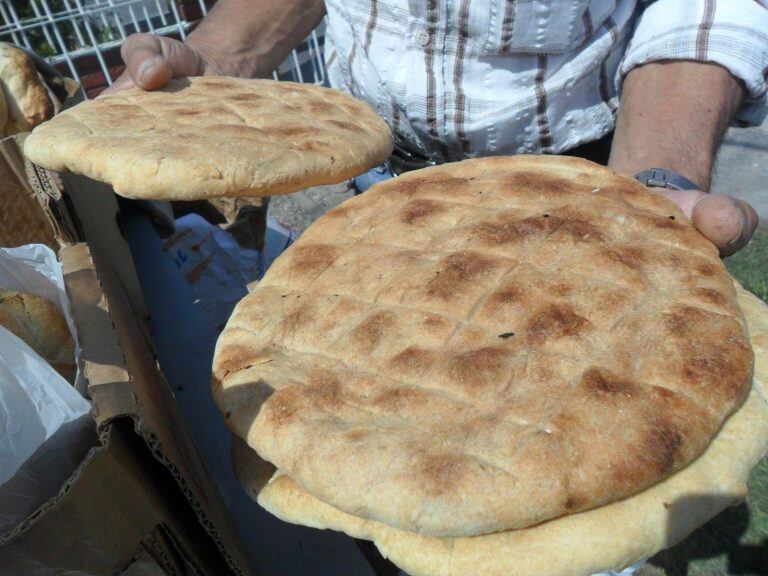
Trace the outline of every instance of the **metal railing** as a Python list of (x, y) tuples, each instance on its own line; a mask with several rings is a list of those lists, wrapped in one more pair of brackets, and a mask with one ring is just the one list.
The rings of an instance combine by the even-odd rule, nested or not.
[[(0, 0), (0, 41), (10, 42), (37, 53), (54, 65), (65, 65), (73, 79), (80, 83), (86, 69), (87, 57), (94, 56), (108, 86), (113, 83), (106, 55), (117, 50), (129, 35), (136, 32), (170, 35), (184, 39), (193, 22), (186, 20), (179, 8), (180, 0)], [(281, 65), (273, 74), (274, 78), (323, 84), (325, 79), (322, 49), (324, 25), (310, 35)], [(186, 0), (186, 7), (198, 8), (203, 17), (209, 10), (205, 0)]]

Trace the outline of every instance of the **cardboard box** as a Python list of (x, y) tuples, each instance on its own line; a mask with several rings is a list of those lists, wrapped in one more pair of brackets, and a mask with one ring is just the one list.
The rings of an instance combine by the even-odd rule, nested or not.
[[(163, 270), (156, 261), (171, 260), (156, 229), (133, 201), (120, 204), (109, 186), (73, 174), (56, 175), (23, 161), (17, 136), (0, 142), (0, 182), (7, 182), (5, 198), (25, 207), (28, 236), (21, 236), (21, 244), (34, 237), (58, 249), (83, 352), (86, 394), (93, 403), (94, 445), (54, 497), (7, 536), (0, 538), (0, 576), (124, 574), (130, 576), (168, 574), (217, 576), (263, 574), (317, 575), (338, 574), (367, 576), (397, 574), (397, 568), (381, 559), (371, 543), (356, 542), (346, 535), (287, 524), (270, 515), (249, 498), (233, 475), (229, 458), (229, 434), (209, 395), (210, 364), (195, 355), (201, 339), (188, 312), (178, 302), (194, 298), (172, 261)], [(182, 358), (169, 358), (168, 349), (182, 350)], [(207, 334), (207, 344), (215, 342), (216, 334)], [(168, 371), (167, 377), (158, 366), (159, 361)], [(0, 203), (0, 232), (4, 213)], [(154, 306), (152, 321), (147, 301)], [(165, 291), (165, 303), (157, 295)]]
[(128, 246), (120, 235), (117, 203), (109, 187), (85, 186), (76, 178), (66, 182), (23, 161), (16, 137), (0, 141), (0, 227), (14, 217), (13, 238), (5, 237), (5, 245), (40, 242), (59, 248), (67, 292), (71, 301), (83, 356), (88, 398), (92, 400), (96, 441), (77, 468), (52, 499), (0, 540), (0, 572), (3, 576), (60, 574), (105, 575), (147, 572), (154, 563), (155, 573), (219, 575), (252, 574), (218, 493), (194, 444), (190, 431), (156, 362), (149, 333), (146, 310)]

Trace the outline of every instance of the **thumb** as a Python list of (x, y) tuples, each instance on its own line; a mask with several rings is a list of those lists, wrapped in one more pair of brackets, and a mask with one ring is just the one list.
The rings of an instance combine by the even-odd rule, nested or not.
[(164, 87), (172, 78), (198, 75), (203, 73), (204, 64), (200, 56), (182, 43), (174, 39), (146, 34), (134, 34), (128, 38), (121, 49), (121, 53), (129, 75), (137, 87), (147, 90), (154, 90)]
[(749, 204), (726, 195), (709, 194), (699, 191), (664, 191), (660, 193), (675, 203), (691, 221), (696, 229), (719, 248), (721, 256), (727, 256), (733, 254), (748, 243), (753, 234), (758, 222), (757, 214)]

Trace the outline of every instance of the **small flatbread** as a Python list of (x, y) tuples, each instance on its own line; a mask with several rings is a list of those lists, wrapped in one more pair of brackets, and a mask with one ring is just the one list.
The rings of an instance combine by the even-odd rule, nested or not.
[[(52, 101), (44, 84), (40, 78), (33, 61), (27, 54), (10, 44), (0, 43), (0, 84), (8, 105), (8, 117), (5, 126), (5, 136), (29, 131), (34, 127), (51, 117), (54, 109)], [(0, 131), (4, 128), (0, 124)]]
[(413, 533), (445, 537), (468, 536), (521, 528), (623, 499), (659, 482), (701, 455), (727, 416), (745, 399), (751, 381), (752, 353), (732, 283), (715, 249), (670, 202), (631, 179), (581, 159), (525, 156), (471, 160), (409, 173), (375, 187), (318, 219), (273, 265), (253, 292), (239, 303), (218, 342), (214, 363), (213, 395), (231, 430), (315, 497), (343, 511)]
[(601, 571), (618, 570), (654, 555), (659, 551), (675, 544), (727, 507), (743, 500), (750, 471), (768, 450), (768, 306), (753, 295), (740, 288), (739, 301), (748, 322), (751, 342), (756, 354), (754, 382), (746, 402), (727, 421), (702, 456), (666, 480), (631, 498), (586, 512), (564, 517), (530, 528), (470, 538), (444, 539), (420, 536), (396, 530), (383, 524), (349, 515), (318, 500), (285, 475), (277, 474), (265, 488), (268, 466), (240, 439), (233, 445), (233, 462), (237, 475), (250, 495), (269, 511), (283, 520), (316, 528), (342, 531), (356, 538), (373, 540), (382, 553), (412, 576), (586, 576)]
[(21, 339), (66, 379), (71, 383), (75, 381), (76, 369), (74, 343), (65, 319), (56, 307), (49, 301), (36, 295), (7, 290), (0, 290), (0, 325), (7, 329)]
[(357, 175), (385, 160), (392, 150), (392, 135), (383, 120), (365, 104), (339, 91), (308, 84), (215, 77), (172, 80), (163, 90), (151, 92), (133, 89), (79, 104), (35, 130), (25, 143), (24, 152), (33, 163), (55, 171), (71, 171), (111, 184), (117, 193), (126, 197), (162, 200), (190, 200), (229, 196), (258, 196), (284, 194), (312, 186), (337, 183)]

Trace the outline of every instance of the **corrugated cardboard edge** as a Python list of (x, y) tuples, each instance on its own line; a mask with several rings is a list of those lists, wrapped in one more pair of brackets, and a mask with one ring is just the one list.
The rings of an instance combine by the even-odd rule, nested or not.
[(169, 470), (194, 510), (199, 520), (214, 541), (235, 574), (244, 575), (249, 573), (245, 557), (225, 515), (223, 506), (193, 441), (192, 436), (167, 383), (158, 369), (154, 355), (145, 345), (141, 329), (125, 295), (116, 285), (117, 278), (109, 273), (105, 255), (92, 254), (107, 298), (108, 306), (125, 358), (126, 371), (132, 377), (125, 383), (116, 382), (112, 379), (91, 386), (94, 405), (98, 407), (97, 421), (104, 426), (113, 418), (124, 415), (132, 415), (136, 429), (157, 459)]
[(15, 139), (11, 138), (0, 141), (0, 228), (0, 246), (11, 248), (30, 243), (38, 243), (46, 245), (55, 250), (60, 247), (60, 241), (55, 234), (54, 228), (50, 219), (33, 193), (24, 173)]
[[(136, 397), (131, 390), (130, 377), (104, 294), (87, 245), (83, 243), (65, 247), (61, 252), (66, 284), (83, 345), (86, 370), (92, 380), (89, 390), (100, 415), (96, 418), (99, 441), (87, 454), (55, 495), (0, 540), (0, 565), (19, 574), (40, 570), (45, 574), (60, 570), (75, 574), (115, 575), (131, 563), (133, 556), (144, 548), (169, 575), (205, 574), (209, 576), (232, 574), (227, 556), (199, 519), (199, 512), (190, 500), (190, 493), (180, 488), (179, 477), (156, 447), (152, 448), (135, 430), (140, 428)], [(167, 477), (165, 490), (154, 484), (163, 474)], [(155, 473), (140, 463), (150, 460), (158, 468)], [(119, 537), (113, 525), (116, 521), (125, 523)], [(140, 502), (131, 505), (131, 498), (140, 498)], [(108, 528), (101, 528), (101, 521), (107, 521)]]
[[(108, 433), (108, 425), (128, 417), (152, 454), (171, 474), (197, 518), (234, 574), (247, 576), (251, 573), (243, 551), (227, 517), (221, 498), (193, 442), (191, 433), (155, 360), (147, 328), (145, 306), (129, 249), (119, 228), (119, 211), (114, 195), (109, 188), (84, 178), (67, 175), (73, 189), (63, 194), (62, 178), (27, 162), (21, 151), (24, 134), (0, 142), (0, 149), (21, 181), (27, 183), (27, 191), (36, 198), (63, 248), (59, 254), (65, 269), (65, 281), (76, 318), (82, 314), (98, 314), (86, 324), (81, 315), (78, 327), (83, 344), (97, 338), (84, 347), (85, 372), (89, 383), (88, 393), (94, 405), (94, 415), (101, 438)], [(70, 486), (65, 486), (60, 494), (40, 509), (34, 519), (59, 502)], [(4, 542), (25, 528), (19, 526)], [(90, 244), (74, 244), (86, 238)], [(21, 524), (28, 527), (32, 519)]]
[(25, 521), (0, 543), (0, 563), (7, 574), (68, 574), (110, 576), (121, 573), (142, 550), (146, 550), (169, 575), (204, 574), (214, 576), (231, 573), (209, 536), (198, 523), (187, 501), (178, 489), (173, 478), (152, 456), (139, 436), (134, 433), (130, 422), (120, 417), (102, 429), (101, 445), (92, 449), (59, 493)]
[(104, 292), (87, 244), (79, 242), (60, 251), (67, 292), (76, 322), (82, 354), (85, 376), (88, 382), (88, 393), (93, 405), (93, 415), (100, 432), (115, 416), (132, 416), (136, 414), (138, 401), (132, 389), (131, 378)]
[[(135, 429), (145, 441), (152, 453), (171, 473), (204, 527), (235, 574), (248, 574), (248, 563), (226, 515), (213, 481), (205, 468), (188, 427), (145, 339), (145, 334), (127, 293), (122, 289), (121, 280), (126, 270), (117, 273), (115, 266), (133, 266), (132, 261), (115, 261), (111, 253), (98, 247), (109, 246), (117, 239), (89, 238), (89, 244), (74, 245), (62, 251), (66, 283), (70, 288), (74, 316), (91, 314), (91, 327), (102, 326), (93, 332), (99, 339), (98, 346), (89, 346), (95, 353), (84, 352), (85, 371), (89, 382), (89, 395), (93, 401), (95, 418), (100, 430), (116, 418), (128, 416), (133, 420)], [(105, 229), (98, 234), (119, 234), (116, 224), (113, 229)], [(86, 344), (92, 337), (85, 328), (81, 337)], [(75, 209), (80, 198), (72, 198)], [(108, 340), (103, 337), (105, 332), (112, 332)]]
[(25, 159), (22, 152), (24, 140), (28, 134), (19, 134), (0, 141), (0, 152), (20, 183), (42, 208), (42, 212), (48, 224), (60, 246), (66, 246), (76, 241), (78, 237), (77, 229), (65, 201), (60, 191), (62, 187), (54, 185), (57, 176), (33, 165)]

